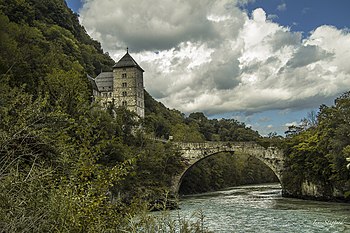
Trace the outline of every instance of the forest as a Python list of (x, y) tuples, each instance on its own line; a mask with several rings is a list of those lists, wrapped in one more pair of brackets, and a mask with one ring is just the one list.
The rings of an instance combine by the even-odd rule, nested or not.
[[(279, 136), (264, 137), (244, 124), (232, 119), (209, 119), (202, 113), (193, 113), (187, 116), (174, 109), (169, 109), (146, 93), (145, 98), (145, 120), (136, 120), (135, 114), (124, 109), (111, 106), (106, 110), (91, 100), (91, 87), (85, 75), (95, 76), (102, 70), (109, 71), (115, 62), (102, 49), (100, 43), (92, 39), (79, 23), (78, 16), (71, 11), (63, 0), (0, 0), (0, 203), (0, 232), (106, 232), (131, 231), (130, 219), (149, 207), (150, 201), (166, 197), (173, 176), (179, 173), (184, 165), (179, 152), (169, 143), (155, 142), (151, 137), (168, 139), (171, 135), (174, 141), (200, 142), (205, 141), (254, 141), (266, 146), (272, 145), (282, 147), (288, 156), (290, 165), (289, 172), (294, 178), (290, 186), (297, 186), (303, 179), (320, 180), (329, 186), (329, 193), (335, 187), (344, 193), (344, 198), (349, 198), (349, 172), (344, 166), (346, 156), (350, 157), (349, 135), (350, 94), (346, 93), (337, 99), (334, 107), (321, 106), (316, 123), (305, 127), (291, 128), (285, 139)], [(182, 187), (184, 193), (202, 192), (238, 184), (276, 181), (269, 170), (250, 158), (231, 157), (224, 154), (207, 161), (193, 170), (194, 176), (189, 175)], [(201, 174), (207, 182), (195, 180), (196, 174)], [(247, 162), (254, 165), (246, 167)], [(252, 175), (253, 170), (259, 171)]]
[(316, 116), (308, 120), (304, 120), (302, 125), (290, 127), (286, 134), (286, 138), (283, 146), (288, 159), (286, 164), (287, 168), (286, 175), (288, 179), (286, 190), (298, 190), (290, 195), (293, 196), (301, 196), (300, 186), (302, 182), (306, 180), (318, 184), (321, 188), (320, 193), (323, 200), (340, 200), (350, 202), (350, 172), (347, 168), (346, 158), (350, 158), (350, 92), (347, 92), (335, 99), (333, 106), (321, 105)]

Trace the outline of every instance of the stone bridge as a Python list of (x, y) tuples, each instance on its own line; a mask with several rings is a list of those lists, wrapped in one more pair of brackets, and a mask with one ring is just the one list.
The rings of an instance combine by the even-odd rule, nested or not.
[(172, 192), (177, 194), (183, 178), (189, 169), (195, 164), (201, 160), (221, 152), (228, 152), (232, 154), (244, 154), (253, 156), (260, 160), (270, 168), (275, 173), (277, 177), (280, 181), (283, 187), (282, 181), (282, 177), (284, 168), (284, 155), (282, 151), (274, 147), (265, 148), (253, 142), (211, 142), (193, 143), (189, 143), (173, 142), (174, 145), (177, 146), (186, 162), (186, 165), (183, 171), (173, 179)]

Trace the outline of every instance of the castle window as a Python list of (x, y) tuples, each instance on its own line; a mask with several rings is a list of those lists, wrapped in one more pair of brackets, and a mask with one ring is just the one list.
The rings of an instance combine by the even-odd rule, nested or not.
[(125, 74), (124, 72), (122, 75), (122, 78), (126, 78), (127, 76), (126, 72)]
[(123, 84), (122, 82), (122, 87), (127, 87), (127, 83), (125, 81)]
[(122, 91), (122, 96), (125, 96), (123, 97), (127, 96), (127, 92), (125, 90), (123, 93)]
[(112, 97), (112, 92), (110, 92), (109, 95), (109, 97)]
[(122, 101), (122, 106), (127, 106), (127, 101)]

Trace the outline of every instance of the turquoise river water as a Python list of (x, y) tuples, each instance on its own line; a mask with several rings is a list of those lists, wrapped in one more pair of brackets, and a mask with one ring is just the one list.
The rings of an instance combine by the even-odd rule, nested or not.
[(281, 197), (281, 188), (279, 184), (262, 184), (264, 185), (241, 186), (219, 191), (182, 197), (180, 201), (180, 210), (171, 211), (174, 215), (189, 219), (193, 218), (194, 213), (201, 211), (204, 216), (204, 227), (214, 232), (259, 232), (263, 233), (276, 232), (290, 233), (305, 232), (312, 232), (319, 233), (326, 232), (350, 232), (350, 204), (342, 203), (321, 202), (287, 198)]

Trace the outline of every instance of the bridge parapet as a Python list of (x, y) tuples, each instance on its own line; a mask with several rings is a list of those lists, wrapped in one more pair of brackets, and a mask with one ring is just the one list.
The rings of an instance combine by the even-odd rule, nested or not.
[(174, 145), (178, 146), (179, 150), (183, 152), (184, 157), (191, 158), (196, 158), (201, 159), (199, 158), (205, 157), (209, 155), (221, 152), (227, 152), (246, 153), (254, 155), (258, 153), (262, 156), (268, 157), (276, 159), (283, 157), (283, 153), (278, 149), (274, 147), (265, 148), (253, 142), (209, 142), (191, 143), (175, 142)]

